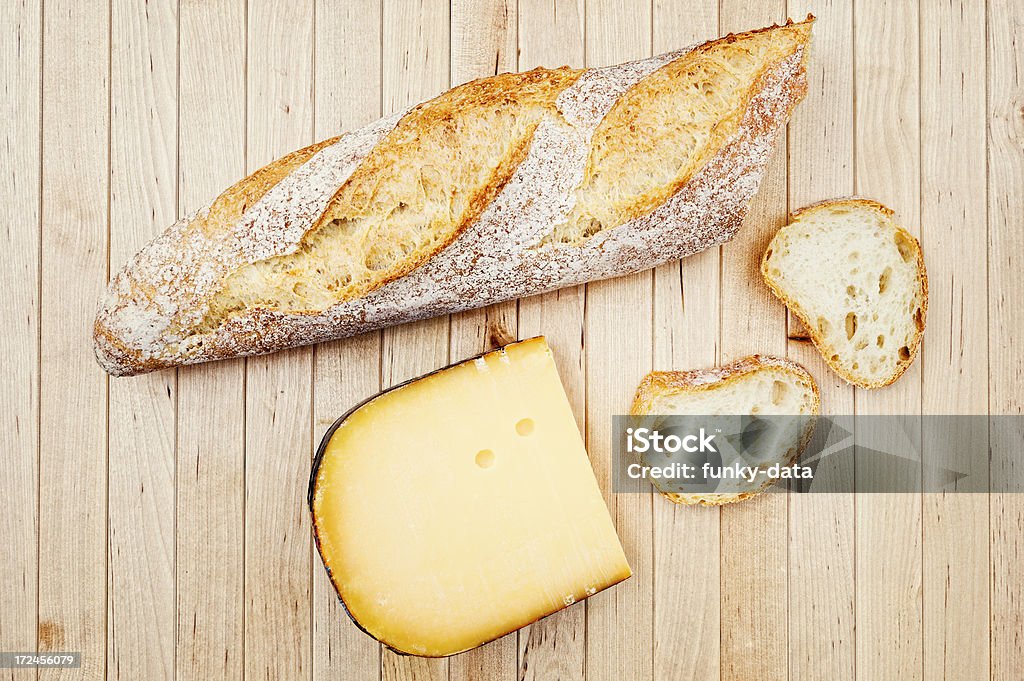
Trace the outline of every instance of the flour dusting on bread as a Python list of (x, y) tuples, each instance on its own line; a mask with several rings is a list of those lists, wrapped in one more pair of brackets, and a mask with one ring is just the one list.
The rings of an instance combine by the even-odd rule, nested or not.
[[(726, 241), (734, 234), (757, 187), (779, 131), (806, 90), (803, 62), (811, 21), (726, 37), (704, 45), (617, 66), (581, 71), (562, 69), (501, 75), (461, 86), (429, 103), (281, 159), (231, 188), (194, 217), (179, 222), (146, 248), (113, 280), (96, 321), (95, 336), (99, 362), (112, 374), (132, 374), (189, 363), (261, 353), (338, 338), (396, 324), (645, 269)], [(731, 132), (707, 151), (680, 156), (680, 168), (658, 172), (678, 179), (638, 194), (637, 215), (603, 222), (592, 232), (563, 241), (557, 230), (580, 207), (579, 187), (607, 167), (595, 167), (594, 135), (606, 121), (632, 115), (615, 107), (629, 92), (674, 65), (691, 64), (662, 92), (645, 92), (647, 97), (671, 96), (671, 88), (716, 86), (701, 75), (708, 44), (738, 63), (750, 82), (742, 97), (719, 98)], [(479, 171), (492, 179), (459, 194), (432, 173), (430, 157), (406, 159), (419, 185), (377, 183), (360, 168), (404, 140), (416, 141), (417, 125), (447, 145), (448, 162), (459, 158), (459, 129), (477, 129), (493, 118), (530, 132), (522, 149), (518, 138), (474, 139), (468, 148), (489, 158)], [(435, 222), (415, 227), (415, 243), (389, 231), (389, 225), (413, 225), (420, 209), (402, 197), (421, 184)], [(366, 282), (340, 278), (330, 264), (340, 257), (359, 264)], [(634, 153), (639, 174), (646, 164), (663, 162)], [(373, 202), (374, 213), (360, 212), (362, 197)], [(437, 197), (454, 203), (438, 213)], [(332, 257), (320, 256), (328, 238)], [(612, 136), (604, 144), (621, 144)]]

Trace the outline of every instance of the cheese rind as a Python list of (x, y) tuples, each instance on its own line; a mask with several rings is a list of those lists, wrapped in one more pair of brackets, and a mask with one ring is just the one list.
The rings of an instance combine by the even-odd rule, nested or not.
[(423, 656), (447, 656), (481, 645), (583, 599), (628, 577), (631, 573), (599, 489), (549, 349), (543, 337), (510, 345), (387, 391), (348, 413), (327, 436), (314, 472), (311, 504), (318, 547), (335, 587), (350, 616), (365, 631), (396, 651)]

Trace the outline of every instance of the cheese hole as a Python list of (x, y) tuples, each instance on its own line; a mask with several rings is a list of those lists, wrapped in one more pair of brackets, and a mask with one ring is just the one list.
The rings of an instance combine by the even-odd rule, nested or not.
[(521, 436), (528, 436), (533, 433), (535, 425), (533, 420), (529, 418), (524, 418), (517, 422), (515, 428), (517, 433)]
[(475, 462), (478, 467), (483, 468), (490, 468), (494, 463), (495, 459), (495, 455), (493, 451), (489, 449), (483, 449), (478, 452), (475, 457)]

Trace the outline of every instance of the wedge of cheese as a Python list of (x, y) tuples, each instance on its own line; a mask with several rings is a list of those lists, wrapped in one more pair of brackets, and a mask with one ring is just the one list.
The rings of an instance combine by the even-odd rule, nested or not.
[(631, 572), (596, 481), (547, 343), (535, 337), (448, 367), (380, 394), (342, 417), (324, 438), (311, 478), (310, 502), (318, 548), (342, 603), (358, 627), (398, 652), (434, 657), (451, 655), (484, 644), (628, 578)]

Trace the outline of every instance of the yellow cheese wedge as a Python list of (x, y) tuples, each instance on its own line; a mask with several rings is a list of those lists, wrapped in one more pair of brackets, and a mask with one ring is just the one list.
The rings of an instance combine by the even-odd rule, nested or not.
[(404, 653), (438, 658), (477, 647), (630, 577), (631, 572), (598, 487), (547, 343), (542, 337), (512, 344), (397, 387), (364, 403), (339, 420), (323, 440), (311, 481), (310, 502), (318, 548), (342, 603), (358, 626), (387, 646)]

